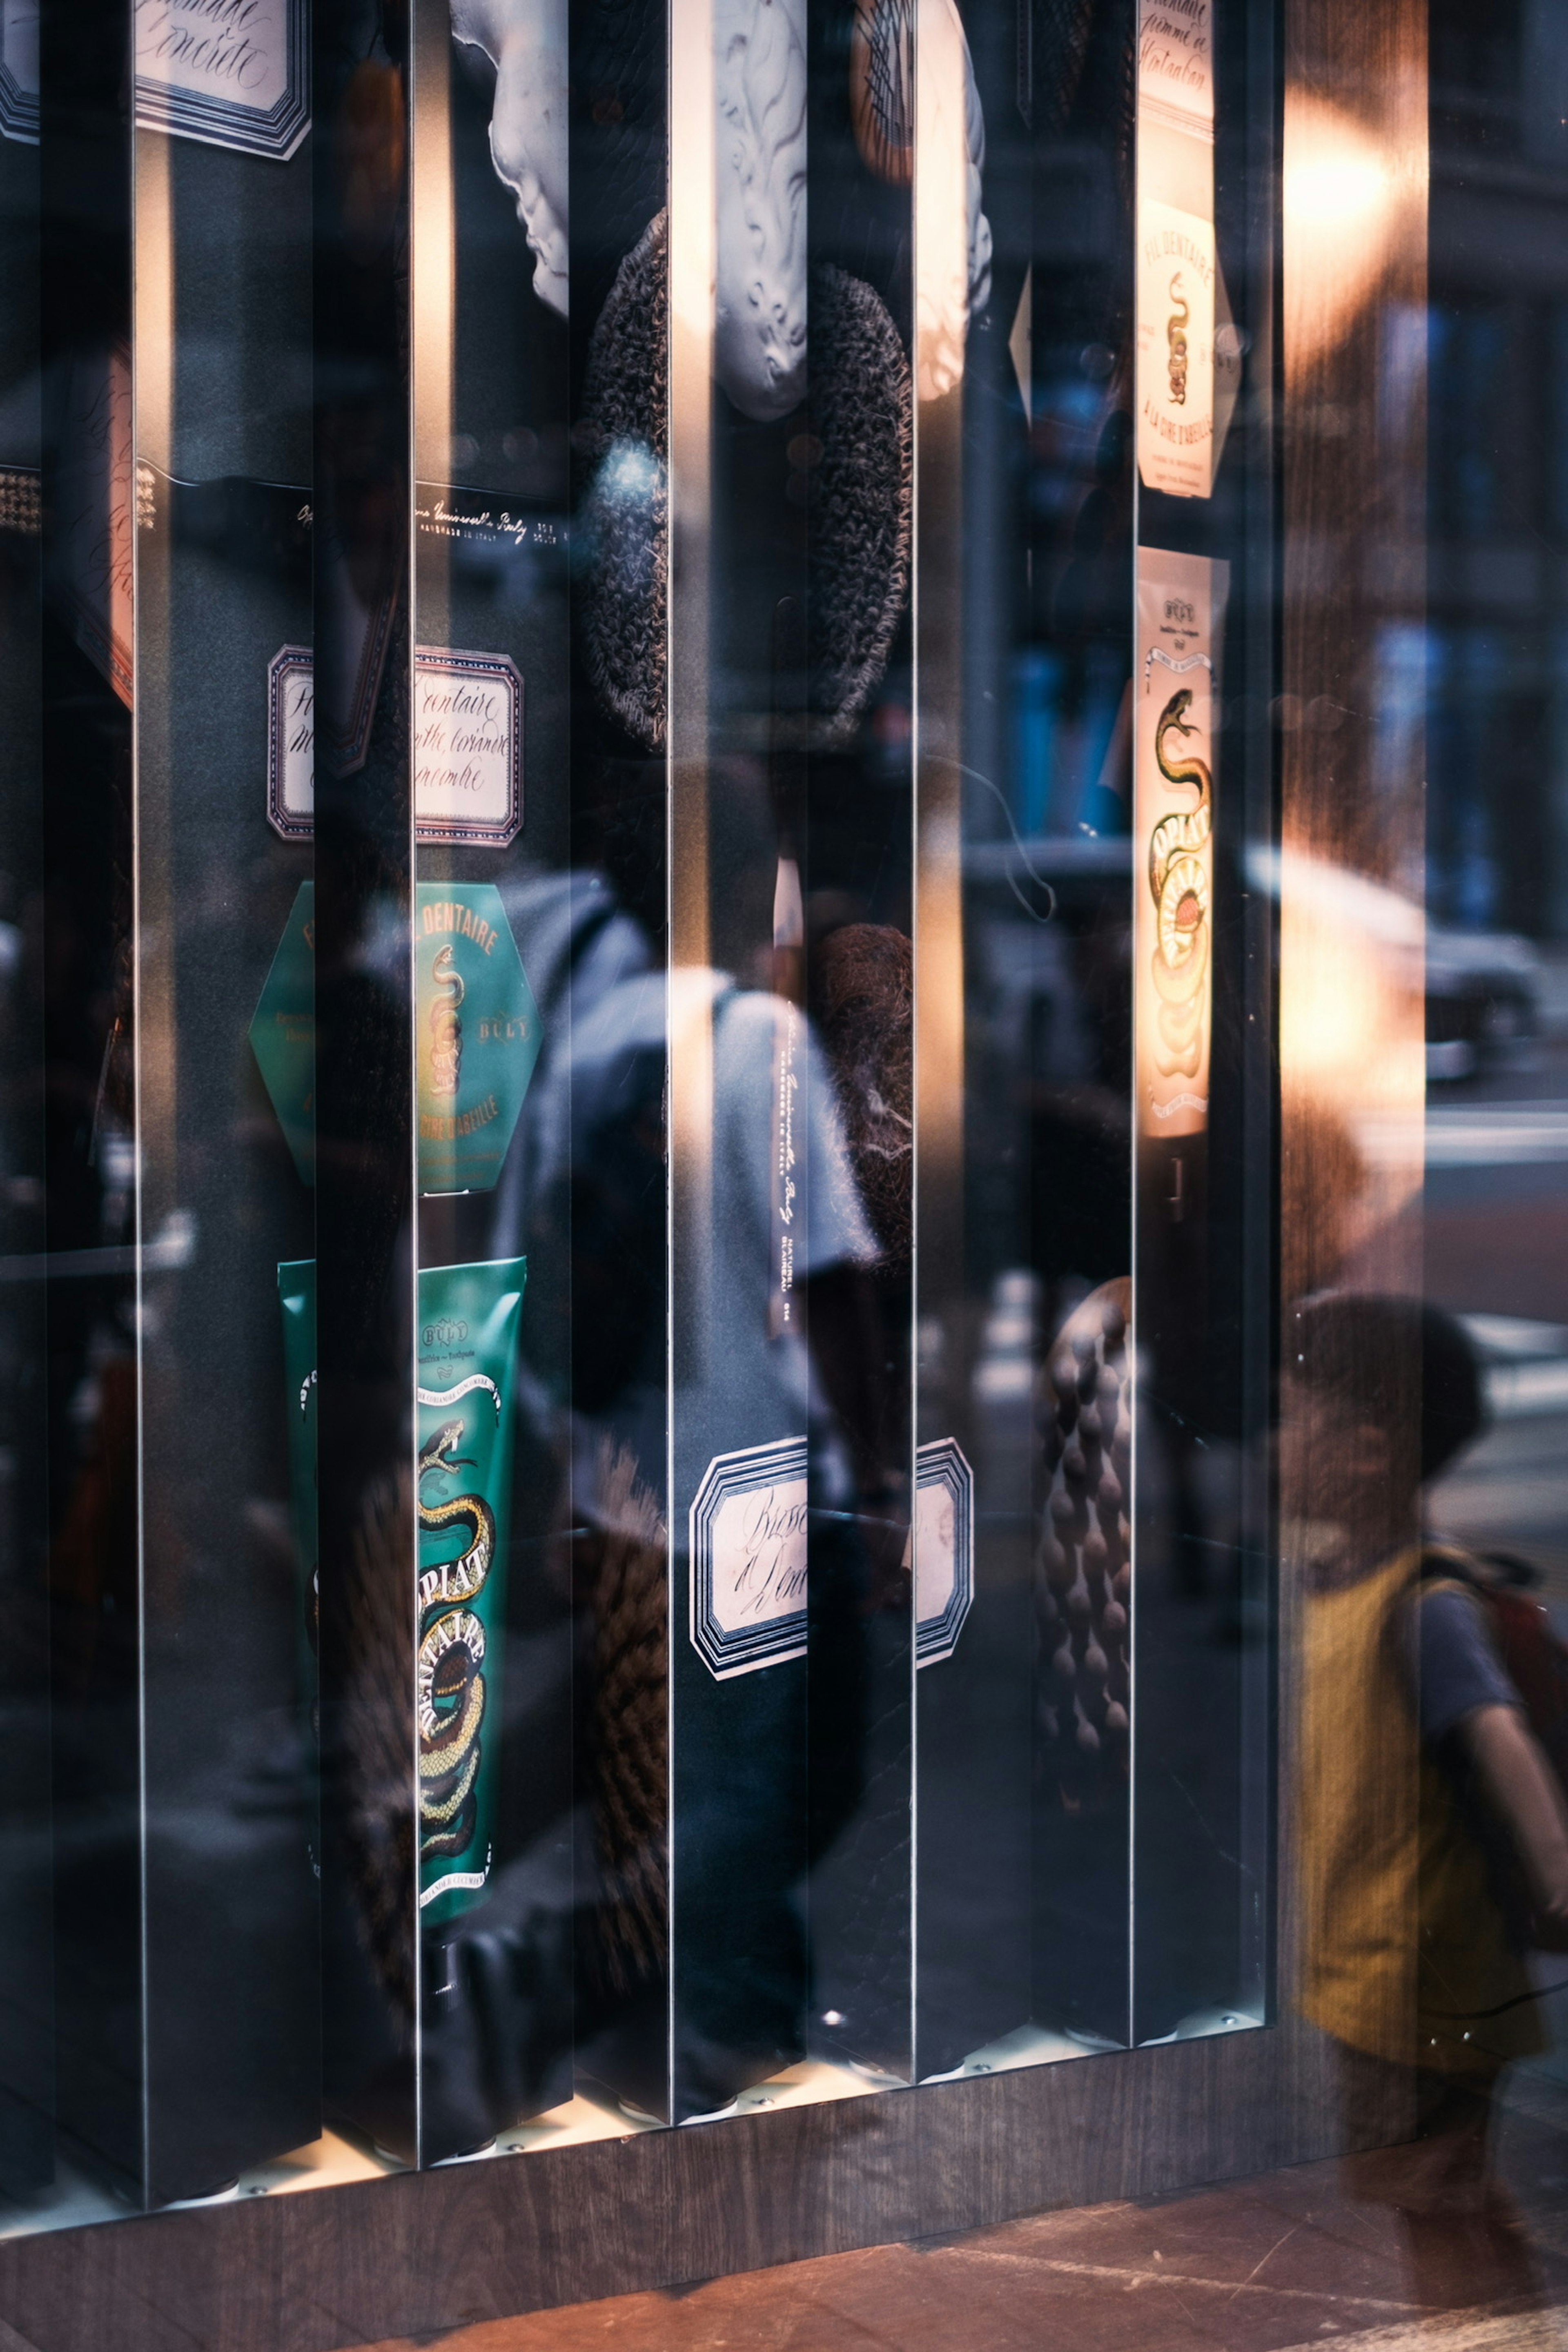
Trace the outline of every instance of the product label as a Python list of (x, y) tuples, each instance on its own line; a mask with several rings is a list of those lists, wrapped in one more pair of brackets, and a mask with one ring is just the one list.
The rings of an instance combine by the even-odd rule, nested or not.
[(1212, 989), (1212, 903), (1215, 690), (1228, 567), (1205, 559), (1141, 548), (1138, 556), (1134, 743), (1134, 895), (1135, 1043), (1139, 1131), (1162, 1138), (1202, 1133), (1207, 1124)]
[(1137, 305), (1137, 448), (1140, 475), (1147, 486), (1173, 496), (1206, 498), (1211, 492), (1214, 457), (1215, 241), (1212, 222), (1151, 197), (1141, 197), (1138, 211)]
[(489, 1190), (497, 1183), (542, 1042), (539, 1015), (498, 888), (489, 884), (419, 884), (416, 898), (416, 1052), (419, 1185), (423, 1193)]
[[(515, 838), (522, 824), (522, 679), (507, 656), (423, 647), (416, 651), (414, 732), (416, 832), (417, 839), (505, 847)], [(309, 648), (284, 646), (274, 656), (268, 669), (268, 814), (274, 829), (289, 837), (309, 837), (313, 830), (314, 709), (312, 657)]]
[(419, 1535), (415, 1697), (419, 1780), (419, 1905), (428, 1923), (438, 1924), (467, 1909), (486, 1885), (493, 1862), (494, 1777), (500, 1727), (500, 1675), (511, 1456), (511, 1370), (526, 1269), (524, 1260), (422, 1271), (419, 1276), (417, 1514)]
[(173, 133), (274, 160), (286, 160), (296, 152), (310, 127), (308, 37), (304, 0), (135, 0), (136, 112), (139, 128)]
[(914, 1570), (917, 1666), (924, 1666), (952, 1656), (971, 1606), (973, 1589), (973, 1471), (956, 1441), (942, 1440), (922, 1444), (917, 1451), (915, 1510), (910, 1537)]
[(804, 1435), (715, 1457), (703, 1478), (690, 1509), (690, 1639), (716, 1679), (727, 1679), (805, 1654), (807, 1567), (807, 1454)]
[(512, 841), (522, 824), (522, 681), (512, 662), (502, 656), (422, 648), (416, 653), (415, 677), (415, 807), (417, 838), (504, 846)]

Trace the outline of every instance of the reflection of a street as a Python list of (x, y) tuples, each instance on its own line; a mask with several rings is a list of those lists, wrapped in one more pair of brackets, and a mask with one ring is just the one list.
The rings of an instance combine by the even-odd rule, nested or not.
[[(1428, 1096), (1425, 1216), (1427, 1296), (1460, 1313), (1483, 1364), (1490, 1425), (1428, 1493), (1432, 1531), (1478, 1554), (1506, 1555), (1535, 1572), (1534, 1592), (1548, 1608), (1557, 1637), (1568, 1643), (1568, 1074), (1557, 1063), (1562, 1043), (1552, 1038), (1531, 1069), (1501, 1071), (1460, 1091), (1435, 1088)], [(1548, 2118), (1560, 2125), (1568, 2076), (1568, 1959), (1538, 1955), (1532, 1965), (1554, 2047), (1514, 2068), (1504, 2093), (1500, 2153), (1504, 2175), (1529, 2202), (1520, 2167), (1531, 2129)]]
[(1516, 1552), (1541, 1571), (1541, 1596), (1551, 1606), (1560, 1633), (1568, 1639), (1568, 1498), (1564, 1492), (1564, 1467), (1568, 1461), (1568, 1327), (1518, 1318), (1474, 1316), (1464, 1318), (1486, 1366), (1486, 1388), (1493, 1420), (1484, 1436), (1434, 1488), (1430, 1501), (1435, 1529), (1471, 1550)]

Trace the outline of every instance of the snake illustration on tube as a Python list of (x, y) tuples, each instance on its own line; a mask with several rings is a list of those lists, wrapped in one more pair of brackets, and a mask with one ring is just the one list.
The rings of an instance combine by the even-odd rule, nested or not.
[(419, 1553), (415, 1697), (418, 1736), (420, 1906), (429, 1926), (450, 1920), (481, 1898), (491, 1868), (511, 1442), (513, 1366), (527, 1262), (519, 1259), (421, 1271), (419, 1281), (417, 1514)]
[(1158, 922), (1152, 975), (1160, 1001), (1156, 1057), (1162, 1074), (1195, 1076), (1200, 1063), (1203, 986), (1207, 969), (1210, 891), (1206, 853), (1212, 824), (1211, 775), (1206, 763), (1195, 756), (1172, 761), (1167, 749), (1168, 739), (1199, 732), (1184, 719), (1194, 696), (1184, 686), (1170, 697), (1155, 726), (1154, 755), (1161, 776), (1170, 784), (1194, 786), (1199, 794), (1195, 807), (1166, 815), (1154, 827), (1150, 839), (1149, 879)]

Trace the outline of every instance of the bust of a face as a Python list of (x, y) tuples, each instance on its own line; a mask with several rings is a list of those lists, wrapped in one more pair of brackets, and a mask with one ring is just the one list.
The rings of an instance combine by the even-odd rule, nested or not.
[(805, 0), (714, 0), (717, 215), (714, 374), (737, 408), (758, 422), (782, 417), (799, 403), (805, 392), (807, 318), (806, 185), (806, 59)]
[(535, 256), (534, 288), (541, 299), (564, 318), (568, 312), (569, 281), (568, 205), (567, 0), (450, 0), (454, 38), (484, 53), (497, 68), (489, 148), (497, 175), (513, 193), (529, 247)]

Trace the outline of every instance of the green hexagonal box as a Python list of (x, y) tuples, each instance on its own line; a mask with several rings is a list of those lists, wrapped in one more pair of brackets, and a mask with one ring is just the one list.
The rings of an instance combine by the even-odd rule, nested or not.
[[(419, 1186), (423, 1193), (489, 1190), (497, 1182), (542, 1043), (540, 1017), (499, 891), (489, 883), (418, 884), (416, 903), (416, 1034)], [(302, 1181), (311, 1185), (315, 1172), (314, 883), (301, 883), (250, 1026), (250, 1040), (268, 1092)]]
[(446, 882), (418, 885), (416, 906), (416, 1033), (419, 1186), (423, 1193), (488, 1190), (497, 1182), (542, 1043), (540, 1018), (499, 891), (492, 884)]
[(249, 1028), (250, 1042), (268, 1095), (302, 1181), (312, 1186), (315, 1177), (314, 885), (307, 880), (299, 887), (284, 934), (276, 952)]

